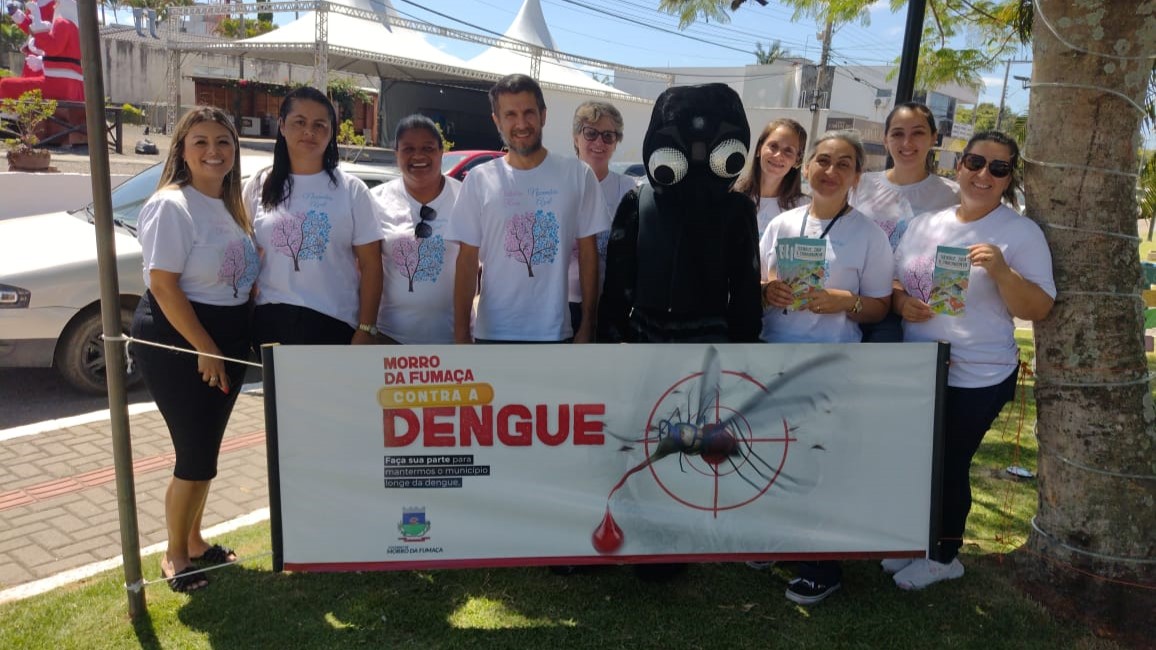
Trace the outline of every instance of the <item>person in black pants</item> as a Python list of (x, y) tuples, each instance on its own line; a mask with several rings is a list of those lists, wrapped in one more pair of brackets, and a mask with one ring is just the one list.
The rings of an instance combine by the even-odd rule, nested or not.
[(169, 429), (175, 452), (175, 469), (164, 499), (168, 544), (160, 566), (173, 591), (186, 592), (206, 587), (209, 578), (195, 572), (197, 560), (215, 565), (236, 560), (233, 550), (205, 541), (200, 526), (211, 480), (215, 477), (221, 441), (244, 375), (244, 365), (223, 360), (245, 358), (249, 347), (250, 292), (258, 271), (258, 254), (252, 238), (252, 228), (242, 202), (237, 134), (229, 116), (216, 108), (197, 107), (179, 120), (158, 189), (141, 210), (138, 226), (146, 291), (136, 310), (131, 329), (134, 338), (200, 353), (177, 352), (145, 344), (132, 345), (131, 352)]

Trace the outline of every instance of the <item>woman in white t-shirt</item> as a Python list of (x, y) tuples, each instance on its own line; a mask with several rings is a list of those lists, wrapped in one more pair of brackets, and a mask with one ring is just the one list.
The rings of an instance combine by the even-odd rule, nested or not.
[(807, 133), (800, 123), (788, 118), (781, 118), (768, 123), (756, 141), (755, 152), (734, 184), (732, 190), (746, 195), (754, 201), (757, 208), (758, 236), (762, 236), (771, 220), (785, 210), (789, 210), (806, 204), (810, 200), (802, 191), (802, 163), (807, 141)]
[[(772, 343), (842, 343), (859, 341), (858, 323), (879, 321), (890, 308), (893, 271), (891, 250), (882, 231), (848, 202), (849, 193), (859, 179), (866, 157), (863, 145), (854, 131), (833, 131), (820, 136), (803, 170), (811, 187), (812, 203), (780, 214), (768, 226), (759, 244), (765, 282), (762, 288), (765, 308), (762, 340)], [(792, 580), (785, 593), (789, 600), (804, 605), (818, 604), (841, 586), (842, 571), (838, 561), (801, 563), (797, 579)], [(822, 279), (813, 284), (796, 282), (796, 288), (783, 279), (790, 259), (805, 245), (815, 252), (810, 273)], [(798, 297), (804, 302), (792, 309)], [(810, 284), (812, 288), (795, 293)], [(808, 238), (806, 243), (795, 238)]]
[(326, 96), (312, 87), (301, 87), (287, 94), (281, 105), (272, 167), (252, 177), (244, 189), (245, 202), (253, 216), (255, 235), (262, 254), (254, 321), (255, 343), (314, 344), (374, 344), (378, 311), (382, 293), (381, 232), (379, 209), (364, 182), (338, 169), (336, 112)]
[(175, 451), (175, 467), (164, 499), (168, 542), (160, 567), (172, 590), (184, 593), (208, 586), (208, 577), (197, 572), (194, 563), (222, 564), (237, 559), (231, 549), (204, 541), (200, 527), (210, 483), (215, 476), (221, 441), (245, 372), (244, 366), (228, 359), (246, 359), (249, 347), (249, 301), (258, 269), (258, 255), (252, 239), (252, 229), (241, 196), (239, 149), (232, 119), (217, 108), (197, 107), (185, 114), (178, 123), (157, 191), (141, 209), (138, 226), (146, 291), (135, 312), (131, 330), (133, 338), (200, 352), (192, 355), (139, 343), (129, 349), (168, 427)]
[[(920, 589), (939, 581), (961, 577), (965, 570), (957, 557), (971, 504), (969, 473), (972, 457), (1003, 406), (1013, 398), (1019, 365), (1013, 318), (1035, 321), (1047, 317), (1055, 298), (1050, 252), (1040, 227), (1000, 201), (1015, 202), (1019, 151), (1016, 141), (1000, 132), (977, 133), (967, 145), (957, 168), (961, 205), (919, 217), (910, 224), (895, 253), (897, 279), (893, 296), (893, 309), (903, 317), (904, 341), (946, 341), (951, 345), (945, 408), (940, 541), (927, 560), (885, 560), (884, 567), (902, 589)], [(970, 266), (967, 280), (942, 289), (935, 287), (934, 272), (939, 255), (952, 253), (939, 247), (965, 249)], [(944, 296), (944, 308), (935, 311), (928, 303), (939, 304), (938, 295)]]
[[(608, 166), (624, 133), (624, 120), (619, 110), (607, 101), (588, 101), (578, 106), (573, 117), (573, 140), (577, 157), (588, 165), (594, 173), (600, 185), (611, 222), (623, 197), (638, 185), (638, 180), (630, 176), (611, 171)], [(571, 250), (572, 260), (568, 272), (570, 313), (573, 330), (577, 332), (582, 320), (582, 294), (579, 275), (578, 249), (576, 241)], [(598, 287), (600, 293), (606, 266), (606, 255), (609, 233), (609, 228), (596, 234), (598, 258)]]
[[(886, 171), (865, 174), (851, 195), (855, 207), (878, 224), (888, 236), (893, 251), (911, 220), (920, 215), (958, 205), (958, 184), (934, 174), (935, 161), (932, 149), (936, 143), (937, 131), (935, 118), (928, 106), (915, 102), (898, 104), (885, 119), (885, 148), (894, 166)], [(863, 342), (899, 342), (902, 337), (898, 315), (889, 314), (882, 322), (862, 326)]]
[(384, 288), (377, 323), (384, 342), (408, 344), (453, 344), (453, 290), (458, 244), (445, 238), (461, 183), (441, 173), (444, 140), (435, 123), (430, 118), (415, 113), (400, 120), (395, 131), (395, 150), (402, 177), (370, 190), (382, 210), (384, 239), (382, 249)]

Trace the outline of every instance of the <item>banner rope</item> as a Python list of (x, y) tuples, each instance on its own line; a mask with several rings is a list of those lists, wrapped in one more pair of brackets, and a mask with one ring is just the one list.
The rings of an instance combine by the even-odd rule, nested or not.
[(160, 583), (167, 583), (182, 576), (198, 575), (234, 565), (253, 561), (272, 556), (272, 551), (267, 551), (255, 555), (247, 556), (243, 558), (239, 557), (233, 561), (201, 568), (191, 571), (186, 571), (168, 578), (162, 577), (152, 580), (143, 580), (139, 581), (133, 585), (125, 585), (129, 591), (138, 591), (143, 587)]
[(103, 340), (117, 342), (125, 342), (126, 354), (130, 344), (139, 344), (177, 352), (207, 357), (217, 359), (228, 362), (259, 368), (264, 366), (260, 363), (191, 350), (147, 340), (124, 335), (116, 336), (102, 336)]
[(1082, 232), (1099, 235), (1117, 237), (1138, 242), (1143, 239), (1138, 235), (1116, 232), (1071, 226), (1067, 226), (1048, 222), (1041, 224), (1048, 228), (1059, 230), (1064, 230)]

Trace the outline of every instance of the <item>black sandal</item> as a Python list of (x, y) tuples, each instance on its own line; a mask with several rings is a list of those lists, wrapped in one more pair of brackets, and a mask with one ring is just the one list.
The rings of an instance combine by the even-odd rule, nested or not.
[[(178, 593), (187, 593), (199, 590), (208, 586), (209, 582), (208, 577), (198, 572), (194, 566), (189, 566), (170, 577), (165, 577), (171, 590)], [(162, 576), (165, 574), (162, 566)]]
[(215, 565), (229, 564), (235, 562), (237, 557), (233, 549), (217, 544), (212, 544), (202, 555), (195, 557), (191, 557), (190, 561), (204, 564)]

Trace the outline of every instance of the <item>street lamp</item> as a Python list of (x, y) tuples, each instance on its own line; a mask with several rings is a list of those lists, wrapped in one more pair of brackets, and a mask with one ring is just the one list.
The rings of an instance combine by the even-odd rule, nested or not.
[(1028, 90), (1031, 86), (1031, 78), (1029, 77), (1017, 75), (1013, 75), (1013, 79), (1020, 81), (1023, 89)]

